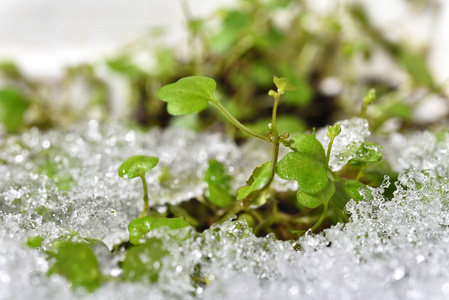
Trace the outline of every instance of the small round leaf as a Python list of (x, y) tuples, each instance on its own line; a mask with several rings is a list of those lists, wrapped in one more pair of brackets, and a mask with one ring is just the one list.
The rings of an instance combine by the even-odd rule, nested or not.
[(297, 193), (297, 199), (300, 204), (306, 207), (311, 208), (315, 208), (329, 200), (334, 194), (335, 192), (335, 185), (329, 178), (326, 187), (322, 190), (317, 193), (313, 194), (309, 194), (304, 192), (300, 190)]
[(150, 156), (135, 155), (137, 156), (132, 156), (125, 160), (120, 166), (118, 171), (118, 175), (123, 178), (130, 179), (137, 177), (143, 177), (147, 171), (155, 167), (159, 163), (159, 158)]
[(273, 81), (280, 92), (288, 91), (292, 91), (297, 89), (297, 87), (286, 78), (283, 77), (279, 78), (275, 76), (274, 75)]
[(150, 231), (152, 222), (154, 221), (154, 218), (150, 216), (145, 216), (147, 217), (139, 218), (135, 219), (130, 222), (128, 226), (129, 238), (130, 242), (135, 245), (136, 245), (140, 244), (140, 240)]
[(53, 266), (48, 271), (48, 275), (57, 274), (62, 275), (69, 281), (70, 281), (73, 287), (81, 286), (92, 292), (93, 291), (100, 286), (101, 280), (101, 275), (98, 264), (97, 259), (95, 255), (88, 245), (69, 241), (67, 242), (62, 242), (55, 253), (51, 254), (56, 260)]
[(344, 210), (345, 207), (348, 201), (352, 199), (358, 202), (363, 200), (363, 196), (358, 192), (359, 188), (365, 185), (355, 180), (348, 180), (344, 183), (338, 182), (334, 182), (336, 191), (332, 198), (333, 202), (339, 209)]
[(163, 243), (160, 239), (152, 237), (154, 238), (147, 239), (144, 244), (132, 247), (127, 251), (125, 259), (122, 265), (124, 281), (142, 281), (157, 282), (159, 277), (159, 272), (162, 267), (162, 259), (170, 253), (163, 248)]
[(313, 156), (318, 160), (323, 163), (325, 163), (325, 151), (322, 145), (316, 138), (311, 135), (305, 134), (300, 134), (292, 137), (290, 140), (289, 148), (296, 152)]
[(167, 109), (170, 114), (175, 115), (183, 115), (198, 112), (206, 108), (209, 101), (216, 101), (214, 95), (216, 87), (216, 82), (211, 78), (200, 76), (192, 76), (183, 78), (174, 83), (165, 86), (160, 89), (157, 94), (158, 98), (168, 103)]
[(276, 172), (280, 178), (288, 180), (297, 180), (300, 190), (306, 193), (313, 194), (320, 191), (326, 187), (328, 180), (326, 169), (323, 163), (311, 156), (295, 152), (290, 152), (285, 155), (278, 163), (276, 166)]

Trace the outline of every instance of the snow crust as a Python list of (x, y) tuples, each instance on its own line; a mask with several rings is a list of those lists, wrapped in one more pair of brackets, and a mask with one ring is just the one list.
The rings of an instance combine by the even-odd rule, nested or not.
[[(163, 229), (150, 233), (163, 239), (164, 246), (172, 252), (163, 262), (157, 284), (109, 282), (90, 294), (81, 289), (73, 290), (64, 278), (58, 276), (46, 277), (49, 264), (44, 253), (25, 245), (28, 236), (39, 235), (45, 237), (44, 244), (64, 233), (78, 231), (82, 236), (100, 239), (107, 245), (96, 250), (102, 272), (114, 276), (121, 254), (113, 255), (107, 250), (114, 244), (127, 239), (127, 225), (141, 210), (141, 183), (137, 180), (125, 180), (117, 176), (118, 165), (127, 157), (138, 154), (160, 156), (160, 164), (147, 174), (151, 204), (175, 203), (203, 194), (205, 186), (203, 176), (209, 158), (215, 158), (225, 163), (236, 180), (236, 188), (251, 172), (255, 162), (264, 157), (260, 164), (271, 158), (263, 148), (248, 146), (239, 148), (230, 140), (219, 135), (199, 134), (181, 130), (155, 130), (144, 132), (118, 124), (101, 124), (92, 121), (76, 125), (68, 131), (56, 130), (42, 133), (34, 129), (19, 136), (0, 139), (0, 286), (0, 299), (268, 299), (448, 299), (449, 292), (449, 135), (440, 141), (429, 132), (406, 135), (394, 134), (382, 143), (385, 158), (400, 174), (393, 197), (387, 198), (383, 193), (391, 182), (386, 177), (382, 186), (365, 191), (365, 200), (358, 203), (350, 201), (346, 208), (351, 215), (350, 222), (344, 225), (340, 224), (317, 235), (309, 234), (293, 242), (276, 241), (272, 236), (257, 239), (244, 222), (229, 222), (211, 228), (203, 233), (180, 231), (180, 235), (191, 234), (189, 239), (170, 239)], [(339, 145), (363, 141), (369, 134), (364, 119), (342, 121), (342, 140), (336, 144), (335, 159), (331, 160), (332, 168), (340, 169)], [(191, 274), (195, 272), (209, 281), (209, 285), (192, 283)], [(165, 167), (172, 177), (162, 183), (158, 179)], [(48, 162), (55, 166), (53, 173), (48, 171)], [(276, 182), (275, 188), (286, 189), (285, 185)], [(69, 191), (61, 189), (68, 185)]]

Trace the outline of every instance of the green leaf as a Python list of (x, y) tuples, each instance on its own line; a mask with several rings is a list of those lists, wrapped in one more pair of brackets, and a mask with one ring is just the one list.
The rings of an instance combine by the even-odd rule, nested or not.
[(136, 155), (137, 156), (132, 156), (125, 160), (120, 166), (118, 171), (118, 175), (123, 178), (127, 179), (131, 179), (137, 177), (143, 177), (147, 171), (155, 167), (159, 163), (159, 158), (155, 157), (148, 156)]
[(361, 196), (359, 192), (359, 188), (365, 185), (355, 180), (348, 180), (344, 183), (340, 182), (334, 182), (336, 190), (335, 194), (331, 197), (334, 203), (339, 209), (344, 210), (346, 205), (349, 200), (353, 199), (357, 202), (363, 200), (363, 196)]
[(316, 158), (316, 159), (324, 164), (325, 162), (325, 151), (322, 145), (316, 138), (311, 135), (305, 134), (301, 134), (294, 136), (290, 139), (289, 148), (296, 152), (312, 156)]
[(276, 164), (276, 172), (280, 178), (288, 180), (297, 180), (300, 190), (306, 193), (314, 194), (320, 191), (326, 187), (328, 181), (327, 172), (324, 163), (312, 156), (296, 152), (289, 152)]
[(237, 195), (237, 200), (242, 200), (246, 198), (251, 194), (264, 188), (270, 179), (272, 174), (271, 169), (271, 161), (269, 161), (260, 166), (255, 169), (250, 177), (247, 181), (248, 185), (243, 187), (238, 190)]
[(346, 191), (350, 198), (357, 202), (361, 201), (363, 200), (363, 196), (359, 193), (360, 188), (365, 187), (365, 185), (355, 180), (347, 180), (345, 183), (345, 187)]
[(91, 292), (100, 286), (101, 280), (101, 274), (99, 270), (97, 259), (90, 247), (86, 244), (68, 241), (70, 242), (61, 242), (57, 250), (53, 255), (56, 260), (55, 264), (48, 270), (48, 275), (57, 274), (63, 276), (70, 281), (73, 287), (77, 287), (82, 286)]
[(140, 244), (140, 240), (150, 231), (152, 222), (154, 221), (154, 218), (150, 216), (145, 216), (147, 217), (138, 218), (131, 221), (128, 226), (129, 237), (129, 241), (133, 244), (136, 245)]
[(150, 229), (153, 230), (157, 228), (164, 227), (168, 227), (173, 230), (175, 230), (191, 226), (184, 218), (158, 218), (151, 223)]
[(33, 248), (37, 248), (41, 247), (42, 243), (44, 239), (44, 238), (40, 236), (32, 236), (30, 237), (29, 237), (26, 243), (28, 247)]
[(162, 266), (162, 259), (170, 253), (163, 248), (163, 244), (161, 240), (157, 238), (149, 238), (144, 244), (132, 247), (127, 251), (125, 259), (122, 265), (124, 281), (142, 281), (157, 282), (159, 273)]
[(138, 218), (131, 221), (128, 226), (129, 238), (130, 242), (135, 245), (139, 245), (141, 240), (148, 232), (157, 228), (164, 227), (168, 227), (173, 230), (191, 226), (184, 218), (163, 218), (155, 219), (150, 216), (145, 216), (147, 217)]
[(208, 168), (205, 173), (205, 180), (208, 185), (208, 200), (218, 206), (223, 207), (229, 206), (232, 202), (232, 198), (230, 194), (231, 187), (230, 184), (231, 177), (227, 174), (224, 165), (215, 159), (211, 159), (208, 163)]
[(335, 192), (335, 186), (331, 179), (328, 178), (327, 184), (326, 184), (325, 188), (316, 193), (312, 194), (309, 194), (303, 191), (299, 190), (297, 193), (297, 199), (300, 204), (306, 207), (311, 208), (315, 208), (329, 200), (334, 194)]
[(284, 77), (279, 78), (275, 76), (274, 75), (273, 81), (277, 88), (279, 92), (283, 93), (285, 91), (293, 91), (297, 89), (297, 87), (286, 78)]
[(230, 205), (232, 203), (233, 199), (229, 193), (230, 189), (222, 189), (217, 186), (213, 184), (209, 184), (208, 187), (208, 200), (212, 203), (220, 207), (226, 207)]
[(158, 91), (157, 96), (163, 101), (168, 103), (167, 109), (170, 114), (175, 115), (180, 115), (198, 112), (206, 108), (209, 101), (215, 102), (216, 100), (214, 95), (216, 87), (216, 82), (211, 78), (200, 76), (193, 76), (189, 77), (186, 77), (179, 80), (175, 83), (170, 84), (163, 87)]
[(12, 88), (7, 88), (5, 89), (0, 89), (0, 122), (4, 124), (5, 127), (8, 132), (16, 132), (24, 126), (24, 116), (25, 112), (28, 107), (28, 101), (21, 93), (16, 90)]
[(377, 145), (373, 143), (361, 143), (356, 149), (354, 144), (353, 144), (355, 155), (356, 156), (349, 160), (350, 165), (359, 166), (364, 165), (368, 163), (376, 163), (382, 160), (382, 154), (379, 150), (380, 146)]

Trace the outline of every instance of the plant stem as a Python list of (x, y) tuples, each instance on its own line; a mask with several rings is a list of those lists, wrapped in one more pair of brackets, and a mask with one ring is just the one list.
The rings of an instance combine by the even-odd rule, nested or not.
[[(279, 94), (276, 94), (272, 112), (272, 126), (271, 130), (274, 135), (272, 139), (266, 136), (252, 130), (248, 128), (242, 124), (237, 120), (217, 101), (212, 102), (222, 114), (236, 126), (240, 129), (254, 136), (264, 140), (268, 141), (273, 144), (273, 148), (271, 164), (271, 176), (266, 185), (256, 193), (258, 194), (262, 192), (269, 187), (272, 182), (274, 178), (275, 172), (275, 168), (277, 163), (279, 152), (279, 136), (278, 132), (276, 128), (276, 121), (277, 107), (279, 102), (280, 96)], [(221, 224), (232, 216), (249, 207), (257, 195), (250, 195), (249, 197), (239, 202), (230, 209), (217, 223)]]
[(323, 211), (320, 218), (311, 229), (312, 232), (318, 228), (321, 224), (322, 222), (325, 218), (327, 214), (328, 210), (328, 202), (326, 201), (323, 205)]
[(364, 101), (362, 107), (360, 115), (360, 118), (366, 118), (366, 114), (367, 108), (369, 104), (368, 103)]
[(276, 94), (274, 98), (274, 103), (272, 113), (272, 131), (274, 135), (272, 140), (273, 146), (272, 158), (271, 165), (271, 177), (267, 185), (268, 186), (270, 185), (274, 177), (275, 173), (275, 168), (277, 163), (279, 151), (279, 136), (276, 125), (277, 110), (278, 102), (279, 104), (280, 95)]
[(331, 138), (330, 139), (327, 151), (326, 160), (326, 169), (328, 169), (329, 165), (330, 156), (332, 147), (335, 137)]
[(238, 202), (230, 208), (230, 210), (215, 223), (220, 224), (221, 224), (228, 220), (231, 216), (235, 215), (241, 211), (245, 209), (249, 206), (248, 202), (250, 203), (253, 201), (246, 201), (246, 199), (243, 200)]
[(221, 103), (217, 101), (210, 102), (230, 121), (230, 122), (238, 128), (243, 131), (255, 137), (271, 142), (271, 140), (266, 136), (260, 133), (250, 129), (237, 120), (234, 116), (231, 115)]
[(147, 185), (145, 177), (145, 175), (141, 176), (140, 177), (142, 181), (144, 191), (144, 195), (143, 199), (144, 203), (144, 208), (142, 212), (139, 216), (139, 218), (146, 216), (148, 213), (149, 208), (148, 191)]

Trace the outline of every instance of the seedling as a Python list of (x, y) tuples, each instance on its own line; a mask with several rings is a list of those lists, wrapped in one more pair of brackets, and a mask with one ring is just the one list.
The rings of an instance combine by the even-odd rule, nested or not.
[(142, 181), (144, 194), (143, 200), (144, 202), (144, 208), (142, 212), (139, 216), (139, 218), (143, 217), (147, 215), (149, 209), (148, 190), (146, 181), (145, 176), (146, 172), (154, 168), (159, 162), (159, 158), (150, 156), (135, 155), (137, 156), (132, 156), (125, 160), (120, 166), (118, 171), (118, 175), (123, 178), (132, 179), (136, 177), (140, 177)]

